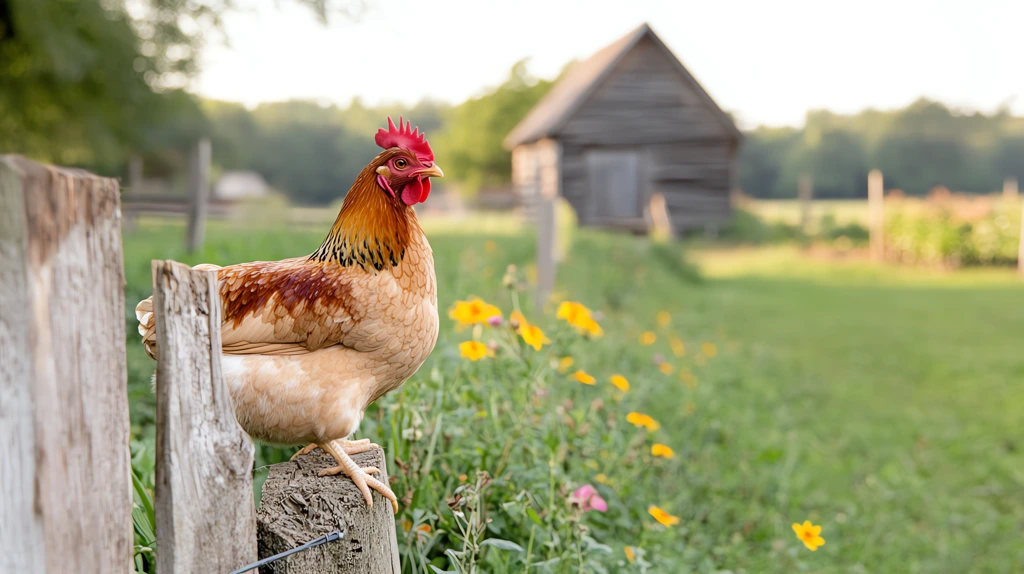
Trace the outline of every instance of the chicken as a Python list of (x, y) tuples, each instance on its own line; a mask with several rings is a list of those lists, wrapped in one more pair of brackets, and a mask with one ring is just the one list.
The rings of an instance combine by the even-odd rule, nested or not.
[[(222, 305), (222, 371), (234, 403), (237, 421), (254, 438), (277, 444), (309, 444), (300, 454), (319, 446), (336, 460), (337, 466), (322, 471), (320, 475), (345, 474), (359, 487), (368, 506), (372, 506), (371, 487), (390, 500), (397, 511), (397, 500), (390, 487), (372, 476), (378, 469), (358, 467), (348, 455), (378, 447), (368, 440), (346, 441), (358, 429), (365, 409), (380, 397), (400, 387), (421, 366), (436, 344), (439, 326), (434, 265), (431, 249), (412, 207), (429, 197), (431, 177), (444, 177), (423, 134), (388, 118), (388, 130), (380, 129), (374, 140), (384, 149), (356, 178), (325, 241), (312, 255), (272, 262), (253, 262), (221, 267), (205, 264), (196, 268), (216, 269)], [(135, 307), (146, 351), (154, 359), (158, 358), (152, 297)]]

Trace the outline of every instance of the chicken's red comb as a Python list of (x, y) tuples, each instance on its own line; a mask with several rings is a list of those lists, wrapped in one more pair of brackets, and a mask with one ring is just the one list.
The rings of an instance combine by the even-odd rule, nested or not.
[(389, 116), (388, 119), (388, 130), (379, 129), (375, 137), (375, 141), (380, 147), (387, 149), (398, 147), (415, 154), (419, 160), (433, 161), (434, 156), (424, 134), (420, 133), (418, 128), (412, 129), (411, 122), (404, 122), (401, 116), (397, 127)]

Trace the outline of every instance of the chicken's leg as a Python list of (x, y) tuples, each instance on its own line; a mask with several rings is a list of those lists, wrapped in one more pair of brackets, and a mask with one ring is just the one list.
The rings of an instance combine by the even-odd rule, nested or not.
[[(380, 448), (380, 446), (372, 442), (367, 438), (352, 441), (344, 440), (337, 441), (346, 454), (358, 454), (376, 448)], [(297, 452), (288, 460), (293, 461), (298, 457), (309, 453), (316, 449), (319, 445), (315, 442), (308, 445)]]
[[(349, 457), (349, 453), (345, 448), (345, 441), (330, 441), (319, 445), (338, 462), (338, 466), (321, 470), (318, 476), (325, 476), (343, 473), (352, 479), (363, 495), (368, 507), (372, 507), (372, 496), (369, 488), (376, 490), (391, 501), (394, 511), (398, 510), (398, 499), (389, 486), (369, 474), (380, 473), (379, 469), (373, 467), (361, 468)], [(363, 450), (369, 450), (368, 446)]]

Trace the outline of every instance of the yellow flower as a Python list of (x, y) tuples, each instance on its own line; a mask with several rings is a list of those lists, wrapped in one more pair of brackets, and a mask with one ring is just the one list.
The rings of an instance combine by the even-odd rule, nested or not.
[(515, 311), (510, 314), (510, 320), (520, 323), (517, 331), (523, 339), (525, 343), (539, 352), (544, 344), (552, 342), (546, 337), (541, 329), (535, 325), (530, 324), (522, 313)]
[(701, 346), (702, 353), (709, 358), (715, 357), (717, 353), (717, 346), (713, 343), (707, 342), (703, 342)]
[(634, 549), (630, 546), (624, 546), (624, 552), (628, 562), (633, 563), (635, 559), (635, 554)]
[(660, 443), (656, 443), (652, 445), (651, 454), (656, 457), (660, 456), (667, 458), (674, 458), (674, 452), (671, 448), (666, 445)]
[(656, 318), (658, 325), (664, 327), (668, 325), (671, 321), (671, 316), (668, 312), (664, 311), (658, 311)]
[(402, 527), (404, 531), (408, 532), (412, 527), (412, 523), (409, 519), (405, 519), (402, 523)]
[(655, 343), (657, 338), (656, 334), (651, 331), (645, 331), (640, 338), (640, 343), (643, 345), (651, 345)]
[(623, 375), (617, 374), (610, 377), (610, 383), (620, 390), (624, 392), (628, 392), (630, 388), (630, 385), (627, 379)]
[(563, 301), (559, 306), (556, 314), (556, 318), (566, 320), (569, 324), (574, 326), (581, 332), (587, 333), (595, 337), (599, 337), (603, 335), (603, 331), (599, 324), (593, 318), (590, 309), (577, 302)]
[(520, 326), (528, 324), (528, 322), (523, 314), (519, 311), (513, 311), (510, 315), (510, 321), (518, 322)]
[(691, 390), (697, 386), (697, 379), (689, 369), (685, 369), (680, 372), (680, 378), (687, 387)]
[(487, 253), (495, 253), (497, 250), (497, 244), (492, 240), (487, 240), (484, 244), (484, 248)]
[(466, 341), (459, 344), (460, 354), (462, 358), (466, 358), (472, 361), (476, 361), (485, 357), (493, 356), (493, 352), (483, 343), (476, 341)]
[(603, 330), (597, 322), (591, 317), (589, 317), (585, 320), (577, 327), (584, 332), (595, 338), (603, 336)]
[(825, 539), (820, 536), (822, 529), (821, 525), (815, 526), (809, 521), (805, 521), (802, 525), (798, 523), (793, 523), (792, 527), (797, 536), (809, 550), (814, 551), (819, 547), (825, 544)]
[(669, 363), (661, 363), (659, 366), (659, 370), (666, 375), (670, 375), (674, 372), (674, 367)]
[(466, 482), (468, 478), (469, 477), (465, 474), (460, 474), (458, 477), (459, 481), (462, 482)]
[(649, 514), (656, 520), (664, 526), (669, 527), (679, 524), (679, 518), (670, 514), (656, 506), (650, 505), (648, 510)]
[(418, 527), (417, 526), (417, 531), (429, 534), (432, 530), (431, 526), (428, 524), (423, 524)]
[(594, 385), (596, 381), (594, 377), (582, 370), (578, 370), (573, 375), (576, 380), (581, 383), (587, 385)]
[(636, 412), (631, 412), (626, 416), (626, 421), (636, 426), (645, 428), (651, 431), (655, 431), (660, 428), (660, 424), (648, 415)]
[(681, 357), (685, 356), (686, 352), (685, 346), (683, 341), (680, 338), (672, 336), (670, 340), (670, 344), (673, 352), (676, 357)]
[(566, 356), (559, 359), (558, 370), (561, 374), (567, 372), (570, 367), (574, 364), (574, 359), (570, 356)]
[(596, 475), (595, 474), (594, 480), (599, 483), (602, 484), (607, 484), (608, 482), (608, 478), (604, 473), (600, 473)]
[(469, 325), (483, 323), (492, 317), (501, 315), (501, 311), (496, 306), (489, 304), (478, 298), (474, 298), (469, 301), (457, 301), (449, 312), (449, 317), (464, 325)]
[(520, 327), (520, 334), (525, 342), (539, 352), (544, 344), (551, 342), (544, 334), (540, 328), (534, 325), (527, 324)]

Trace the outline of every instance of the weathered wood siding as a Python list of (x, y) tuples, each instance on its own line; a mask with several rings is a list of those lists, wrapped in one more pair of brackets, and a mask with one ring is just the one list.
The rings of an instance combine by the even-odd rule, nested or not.
[(723, 141), (732, 137), (728, 129), (699, 94), (698, 89), (681, 74), (677, 63), (649, 37), (641, 40), (622, 58), (604, 81), (600, 83), (556, 134), (564, 145), (647, 145), (697, 140)]
[(640, 199), (645, 206), (654, 193), (663, 193), (675, 229), (683, 230), (726, 221), (731, 213), (729, 197), (735, 144), (731, 133), (666, 53), (647, 37), (625, 55), (606, 80), (598, 86), (558, 133), (562, 146), (562, 191), (584, 224), (643, 229), (643, 220), (609, 221), (598, 213), (590, 183), (587, 162), (588, 152), (596, 150), (635, 150), (640, 158)]

